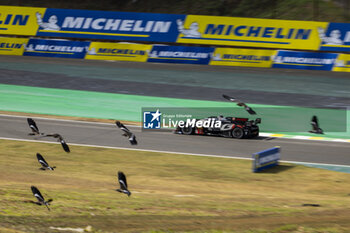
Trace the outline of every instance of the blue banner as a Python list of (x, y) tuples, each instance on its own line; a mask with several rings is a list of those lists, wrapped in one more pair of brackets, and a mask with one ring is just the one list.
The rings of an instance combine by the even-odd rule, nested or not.
[(350, 24), (346, 23), (329, 23), (329, 25), (326, 31), (322, 28), (318, 28), (318, 31), (321, 42), (320, 49), (322, 51), (335, 51), (350, 52)]
[(148, 62), (171, 63), (178, 63), (199, 64), (203, 64), (208, 65), (211, 57), (214, 51), (214, 48), (206, 47), (196, 47), (174, 46), (170, 46), (154, 45), (150, 53), (149, 52)]
[(85, 55), (89, 48), (90, 42), (73, 41), (63, 40), (58, 40), (36, 39), (30, 39), (27, 45), (23, 54), (25, 56), (35, 56), (52, 57), (56, 57), (75, 58), (84, 59)]
[(63, 9), (56, 9), (48, 8), (43, 16), (39, 14), (36, 15), (39, 28), (36, 36), (64, 37), (102, 39), (116, 40), (143, 41), (170, 42), (175, 42), (178, 36), (178, 31), (177, 20), (184, 20), (186, 15), (163, 14), (145, 13), (114, 12), (108, 11), (73, 10)]
[(278, 165), (278, 164), (280, 157), (280, 147), (275, 147), (273, 148), (272, 148), (259, 152), (253, 154), (253, 164), (252, 168), (253, 172), (258, 172), (265, 169)]
[(303, 69), (316, 70), (326, 70), (331, 71), (334, 64), (337, 58), (338, 54), (332, 53), (325, 53), (307, 52), (285, 51), (278, 51), (277, 55), (274, 58), (272, 67), (275, 68)]

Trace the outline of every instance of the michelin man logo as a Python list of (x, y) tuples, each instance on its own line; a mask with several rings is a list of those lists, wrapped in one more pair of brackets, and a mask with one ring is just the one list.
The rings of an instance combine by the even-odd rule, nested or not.
[(220, 54), (218, 53), (216, 54), (212, 53), (211, 56), (212, 60), (215, 61), (221, 61), (222, 59)]
[(48, 22), (43, 22), (42, 17), (42, 15), (38, 12), (36, 12), (37, 24), (45, 30), (59, 31), (60, 29), (60, 28), (57, 24), (58, 20), (56, 15), (53, 15), (49, 17)]
[(345, 63), (344, 60), (337, 60), (335, 63), (335, 67), (345, 67)]
[(152, 58), (158, 58), (157, 51), (152, 51), (149, 53), (149, 57)]
[(34, 47), (33, 44), (30, 44), (25, 47), (25, 51), (34, 51)]
[(341, 36), (341, 34), (340, 30), (333, 30), (330, 32), (330, 36), (328, 38), (325, 34), (325, 30), (323, 28), (319, 27), (318, 26), (318, 30), (319, 36), (323, 43), (327, 45), (343, 45), (344, 43), (340, 38)]
[(273, 55), (272, 54), (271, 59), (274, 63), (283, 63), (283, 57), (282, 56)]
[(189, 28), (190, 29), (185, 29), (183, 23), (184, 22), (179, 19), (178, 18), (177, 23), (179, 32), (185, 35), (185, 37), (198, 38), (202, 37), (200, 32), (198, 32), (199, 28), (199, 24), (196, 22), (192, 22)]
[(90, 55), (97, 55), (96, 50), (93, 46), (89, 51), (89, 47), (86, 47), (87, 54)]

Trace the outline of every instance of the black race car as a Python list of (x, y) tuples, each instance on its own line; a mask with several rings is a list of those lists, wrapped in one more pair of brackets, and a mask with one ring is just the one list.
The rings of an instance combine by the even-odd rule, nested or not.
[(261, 123), (261, 118), (257, 118), (256, 120), (250, 120), (247, 118), (229, 117), (225, 117), (221, 116), (219, 117), (211, 117), (203, 119), (199, 119), (195, 120), (195, 124), (200, 121), (203, 122), (208, 120), (217, 122), (218, 121), (222, 122), (220, 127), (216, 127), (212, 124), (208, 126), (203, 125), (199, 127), (197, 126), (203, 124), (196, 124), (180, 126), (176, 127), (175, 133), (180, 134), (190, 135), (194, 134), (201, 135), (214, 135), (227, 137), (240, 138), (238, 139), (247, 138), (253, 138), (259, 136), (259, 129), (258, 124)]

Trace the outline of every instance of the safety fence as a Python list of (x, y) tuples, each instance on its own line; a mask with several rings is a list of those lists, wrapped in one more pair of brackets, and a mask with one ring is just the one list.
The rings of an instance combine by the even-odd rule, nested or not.
[(44, 37), (67, 38), (118, 40), (129, 41), (139, 41), (157, 43), (175, 43), (198, 44), (280, 49), (326, 51), (350, 52), (350, 24), (342, 23), (264, 19), (210, 16), (165, 14), (100, 11), (44, 8), (0, 6), (0, 35), (15, 35)]
[(335, 71), (350, 72), (350, 54), (307, 52), (280, 50), (248, 49), (222, 48), (182, 46), (152, 45), (147, 44), (117, 43), (78, 41), (50, 39), (41, 39), (33, 38), (29, 39), (0, 37), (0, 54), (5, 55), (14, 55), (52, 57), (58, 57), (84, 59), (129, 61), (142, 62), (175, 63), (213, 65), (276, 68), (301, 69)]

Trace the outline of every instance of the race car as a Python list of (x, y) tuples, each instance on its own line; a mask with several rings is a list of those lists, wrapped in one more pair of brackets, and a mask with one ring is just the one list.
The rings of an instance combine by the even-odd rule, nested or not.
[[(218, 117), (211, 117), (203, 119), (199, 119), (195, 120), (195, 124), (182, 126), (178, 126), (174, 132), (178, 134), (193, 135), (193, 134), (200, 135), (212, 135), (242, 139), (243, 138), (253, 138), (259, 136), (259, 129), (258, 124), (261, 123), (261, 117), (254, 120), (249, 120), (248, 118), (230, 117), (226, 117), (220, 116)], [(216, 127), (212, 124), (206, 127), (205, 124), (196, 124), (198, 123), (202, 123), (206, 121), (216, 122), (220, 121), (221, 123), (219, 127)], [(197, 125), (204, 125), (200, 127)]]

